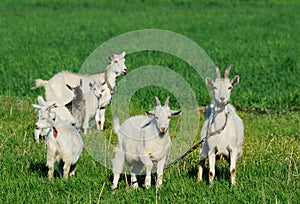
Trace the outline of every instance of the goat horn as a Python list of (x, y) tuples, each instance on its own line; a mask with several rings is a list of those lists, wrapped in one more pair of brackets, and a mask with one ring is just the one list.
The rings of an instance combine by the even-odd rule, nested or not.
[(158, 106), (162, 106), (161, 105), (160, 101), (156, 95), (155, 97), (156, 101), (156, 105)]
[(213, 68), (214, 68), (216, 72), (217, 78), (221, 78), (221, 76), (220, 71), (218, 67), (214, 65)]
[(45, 105), (46, 103), (43, 98), (42, 96), (38, 96), (37, 98), (39, 105)]
[(235, 64), (231, 64), (231, 65), (227, 67), (225, 71), (224, 78), (228, 78), (229, 77), (229, 73), (231, 69), (234, 65)]
[(169, 102), (170, 96), (168, 96), (165, 102), (165, 106), (168, 106)]

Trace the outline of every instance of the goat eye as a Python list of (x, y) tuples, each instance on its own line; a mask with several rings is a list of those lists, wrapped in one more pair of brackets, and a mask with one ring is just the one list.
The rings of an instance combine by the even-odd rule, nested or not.
[(213, 89), (216, 90), (218, 88), (214, 86)]
[(158, 117), (154, 117), (157, 119), (158, 121)]
[(172, 116), (168, 116), (168, 119), (172, 118), (170, 117)]
[(118, 63), (117, 59), (116, 61), (115, 59), (114, 63)]
[(228, 87), (228, 90), (231, 90), (232, 88), (233, 87)]

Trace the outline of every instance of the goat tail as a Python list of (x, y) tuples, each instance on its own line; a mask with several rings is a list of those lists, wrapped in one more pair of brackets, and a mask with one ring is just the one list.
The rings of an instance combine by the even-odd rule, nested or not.
[(31, 90), (36, 89), (40, 87), (45, 87), (48, 83), (48, 81), (47, 80), (37, 79), (35, 81), (35, 86), (31, 88)]
[(113, 128), (116, 134), (118, 134), (118, 133), (120, 129), (120, 121), (118, 117), (117, 116), (113, 116)]

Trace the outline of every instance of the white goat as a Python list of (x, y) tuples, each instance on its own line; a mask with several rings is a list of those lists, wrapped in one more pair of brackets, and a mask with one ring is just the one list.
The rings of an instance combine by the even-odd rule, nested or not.
[[(67, 122), (71, 124), (73, 124), (76, 122), (75, 119), (69, 111), (64, 105), (59, 105), (61, 104), (56, 103), (56, 106), (52, 108), (52, 112), (55, 112), (57, 117), (57, 120), (59, 120)], [(42, 113), (52, 104), (56, 102), (50, 101), (46, 102), (43, 98), (42, 96), (38, 96), (37, 99), (39, 104), (32, 104), (32, 105), (38, 112), (38, 119), (39, 121), (42, 117)], [(46, 136), (49, 130), (40, 128), (35, 125), (34, 136), (36, 142), (40, 142), (39, 141), (40, 136)]]
[(234, 186), (236, 182), (236, 164), (237, 160), (242, 154), (242, 145), (244, 137), (244, 131), (242, 119), (237, 114), (234, 107), (228, 103), (229, 101), (232, 88), (239, 83), (239, 75), (235, 76), (231, 81), (228, 77), (233, 64), (232, 66), (227, 67), (225, 73), (224, 78), (221, 78), (220, 72), (218, 67), (215, 67), (217, 77), (215, 81), (211, 80), (210, 78), (206, 78), (206, 84), (214, 89), (214, 103), (209, 106), (206, 111), (206, 118), (201, 131), (201, 140), (206, 139), (200, 151), (200, 162), (198, 168), (198, 180), (201, 182), (205, 160), (208, 156), (209, 162), (209, 182), (212, 183), (215, 175), (215, 165), (216, 155), (226, 156), (230, 163), (231, 182)]
[(149, 188), (151, 184), (151, 171), (153, 166), (153, 162), (157, 162), (157, 184), (158, 188), (162, 185), (163, 171), (167, 157), (168, 152), (171, 145), (171, 141), (168, 130), (171, 116), (180, 114), (181, 111), (171, 111), (168, 105), (169, 101), (169, 97), (165, 100), (165, 105), (161, 106), (159, 99), (155, 96), (156, 102), (156, 110), (147, 112), (148, 115), (155, 116), (149, 119), (147, 116), (141, 115), (131, 117), (124, 121), (122, 125), (119, 124), (119, 119), (115, 116), (113, 119), (113, 127), (118, 136), (118, 142), (115, 157), (113, 161), (113, 171), (114, 175), (112, 189), (116, 189), (120, 175), (122, 172), (125, 160), (128, 166), (132, 166), (131, 177), (131, 181), (133, 188), (137, 188), (138, 186), (136, 175), (139, 174), (144, 164), (146, 167), (146, 172), (145, 187)]
[[(54, 163), (57, 162), (58, 164), (59, 173), (63, 172), (63, 176), (66, 180), (70, 172), (70, 176), (74, 176), (78, 160), (82, 152), (84, 147), (82, 139), (76, 128), (70, 124), (64, 121), (56, 121), (56, 116), (55, 112), (51, 112), (51, 109), (56, 106), (53, 104), (48, 106), (46, 110), (42, 111), (41, 117), (36, 124), (37, 128), (42, 129), (49, 129), (47, 136), (47, 165), (49, 169), (48, 172), (48, 177), (51, 178), (53, 177), (54, 167)], [(32, 105), (39, 106), (34, 104)]]
[[(102, 130), (104, 129), (105, 112), (105, 108), (110, 104), (112, 96), (115, 90), (116, 84), (116, 78), (122, 74), (126, 74), (127, 70), (125, 63), (125, 52), (120, 53), (122, 54), (110, 53), (107, 54), (107, 58), (109, 61), (106, 72), (89, 75), (84, 75), (63, 71), (58, 73), (48, 80), (36, 79), (35, 82), (35, 86), (31, 88), (34, 89), (40, 87), (44, 87), (45, 89), (46, 100), (54, 100), (66, 104), (70, 102), (74, 96), (72, 91), (69, 90), (66, 86), (68, 83), (71, 87), (75, 87), (78, 83), (80, 78), (82, 80), (82, 90), (84, 95), (90, 91), (89, 83), (93, 81), (98, 82), (102, 84), (104, 89), (103, 96), (100, 101), (100, 105), (101, 109), (99, 112), (100, 116), (99, 121), (95, 121), (100, 125), (96, 126)], [(85, 102), (89, 105), (89, 100)]]
[(100, 129), (99, 122), (97, 121), (103, 121), (104, 124), (104, 120), (105, 119), (101, 120), (100, 111), (100, 100), (102, 97), (102, 95), (105, 90), (102, 85), (98, 82), (94, 82), (96, 81), (89, 83), (90, 88), (90, 92), (86, 93), (85, 96), (86, 101), (90, 102), (85, 106), (85, 114), (83, 124), (84, 134), (88, 134), (87, 133), (89, 126), (89, 119), (91, 118), (95, 118), (97, 129)]

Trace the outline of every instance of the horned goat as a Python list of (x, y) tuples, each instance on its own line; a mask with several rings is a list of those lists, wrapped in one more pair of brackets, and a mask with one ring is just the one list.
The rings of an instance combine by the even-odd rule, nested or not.
[[(47, 136), (47, 165), (49, 169), (48, 172), (48, 177), (52, 179), (54, 171), (54, 165), (56, 161), (58, 163), (58, 167), (59, 173), (63, 173), (63, 178), (67, 179), (70, 172), (70, 176), (74, 176), (78, 160), (82, 152), (84, 147), (82, 139), (79, 133), (76, 128), (67, 122), (63, 121), (56, 120), (56, 113), (51, 111), (55, 106), (55, 103), (46, 108), (44, 111), (41, 111), (41, 117), (36, 124), (36, 127), (40, 129), (49, 129)], [(32, 104), (35, 106), (39, 106), (38, 104)]]
[(239, 75), (235, 76), (231, 81), (229, 78), (229, 72), (233, 65), (228, 66), (226, 69), (224, 78), (221, 78), (219, 67), (214, 67), (216, 72), (217, 77), (215, 81), (208, 78), (205, 79), (208, 86), (213, 88), (214, 92), (214, 103), (207, 107), (205, 120), (200, 134), (201, 140), (205, 140), (200, 152), (200, 160), (198, 168), (198, 180), (201, 182), (205, 160), (208, 156), (209, 164), (209, 182), (212, 183), (215, 175), (215, 167), (216, 155), (225, 156), (230, 163), (231, 184), (235, 185), (236, 181), (236, 164), (237, 160), (242, 154), (242, 145), (244, 137), (244, 131), (242, 119), (237, 114), (234, 107), (229, 102), (232, 88), (239, 83)]
[(116, 189), (121, 172), (122, 173), (124, 162), (129, 166), (132, 166), (131, 177), (131, 183), (134, 189), (138, 187), (136, 175), (139, 174), (143, 166), (146, 165), (146, 172), (145, 187), (149, 188), (151, 184), (151, 171), (153, 166), (153, 162), (157, 162), (157, 181), (156, 185), (159, 187), (162, 185), (163, 171), (166, 161), (168, 152), (171, 145), (171, 140), (169, 134), (169, 124), (171, 116), (180, 114), (181, 111), (174, 111), (169, 108), (169, 97), (165, 100), (165, 105), (161, 106), (160, 100), (156, 96), (156, 109), (152, 111), (147, 112), (147, 114), (155, 117), (149, 118), (147, 116), (141, 115), (131, 117), (124, 121), (122, 125), (120, 126), (118, 117), (114, 116), (113, 121), (113, 126), (114, 130), (118, 136), (118, 142), (115, 157), (113, 161), (113, 171), (114, 175), (112, 189)]
[[(100, 100), (100, 104), (101, 110), (99, 110), (100, 118), (99, 124), (100, 125), (96, 126), (102, 130), (104, 129), (105, 111), (106, 107), (110, 104), (112, 98), (112, 94), (114, 93), (116, 85), (116, 78), (122, 74), (126, 74), (127, 70), (125, 63), (125, 58), (126, 53), (122, 52), (121, 54), (114, 53), (110, 52), (112, 53), (107, 53), (107, 58), (109, 62), (106, 72), (89, 75), (85, 75), (63, 71), (58, 73), (48, 80), (36, 79), (35, 81), (35, 85), (32, 89), (44, 87), (45, 89), (46, 100), (53, 100), (58, 101), (62, 103), (67, 104), (72, 100), (74, 96), (73, 92), (66, 87), (68, 83), (71, 87), (75, 87), (78, 83), (80, 78), (82, 81), (82, 90), (85, 96), (90, 90), (89, 83), (93, 81), (103, 84), (103, 88), (104, 90), (102, 99)], [(88, 100), (86, 103), (89, 104)]]
[[(38, 96), (37, 99), (37, 100), (39, 104), (32, 104), (33, 107), (37, 110), (38, 114), (38, 120), (40, 120), (41, 119), (43, 115), (42, 114), (48, 107), (50, 105), (54, 103), (56, 103), (56, 106), (52, 108), (52, 112), (55, 112), (58, 120), (64, 121), (68, 123), (73, 124), (76, 122), (75, 119), (69, 111), (64, 105), (65, 104), (59, 104), (55, 102), (51, 101), (45, 101), (42, 96)], [(36, 126), (35, 125), (34, 135), (35, 141), (38, 142), (39, 142), (40, 135), (41, 136), (46, 136), (47, 132), (48, 134), (48, 129), (43, 129)]]

